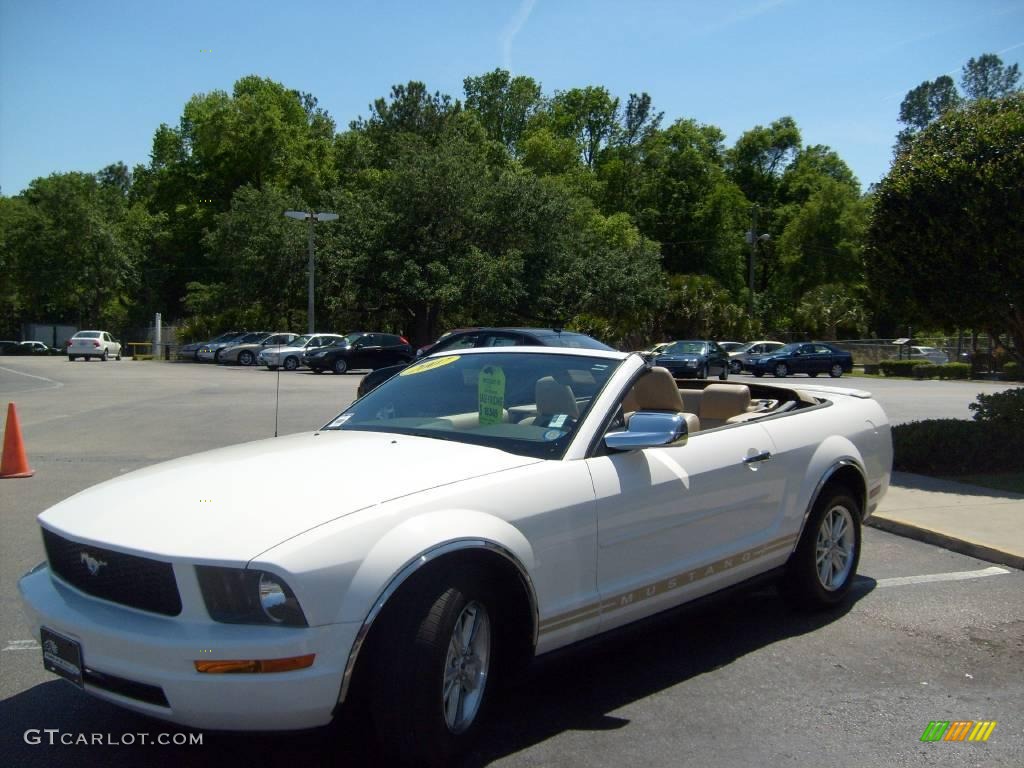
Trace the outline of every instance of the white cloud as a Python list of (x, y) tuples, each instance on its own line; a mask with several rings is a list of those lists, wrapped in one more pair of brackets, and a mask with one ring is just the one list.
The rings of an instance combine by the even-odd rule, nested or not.
[(502, 50), (502, 65), (505, 70), (512, 71), (511, 58), (512, 44), (515, 37), (521, 30), (526, 23), (536, 3), (536, 0), (522, 0), (516, 12), (499, 36), (499, 40)]

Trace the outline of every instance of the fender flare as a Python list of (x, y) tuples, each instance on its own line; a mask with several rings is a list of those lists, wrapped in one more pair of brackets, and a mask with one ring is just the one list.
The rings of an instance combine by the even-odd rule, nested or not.
[[(367, 555), (349, 585), (348, 594), (356, 592), (374, 582), (373, 573), (387, 567), (390, 574), (383, 588), (375, 587), (373, 600), (364, 611), (359, 628), (350, 649), (342, 677), (338, 701), (339, 706), (346, 700), (359, 656), (374, 622), (390, 599), (406, 581), (427, 564), (454, 552), (480, 550), (498, 555), (514, 566), (526, 590), (530, 604), (532, 644), (536, 646), (539, 629), (539, 608), (535, 589), (529, 573), (535, 561), (532, 547), (520, 531), (505, 521), (491, 515), (471, 510), (448, 510), (413, 518), (398, 526), (381, 539)], [(435, 541), (427, 547), (422, 547), (424, 531), (432, 531)], [(385, 566), (385, 562), (395, 563), (397, 553), (404, 553), (399, 566)], [(349, 601), (342, 599), (343, 606)]]
[[(835, 437), (822, 443), (809, 464), (811, 470), (806, 479), (810, 483), (817, 474), (817, 479), (805, 505), (797, 539), (794, 549), (802, 537), (809, 515), (829, 481), (841, 470), (847, 467), (853, 467), (860, 476), (863, 488), (851, 490), (861, 491), (862, 515), (866, 512), (868, 486), (867, 473), (860, 453), (854, 444), (845, 438)], [(835, 457), (830, 460), (822, 471), (814, 468), (819, 467), (825, 462), (818, 463), (823, 454), (830, 454)]]

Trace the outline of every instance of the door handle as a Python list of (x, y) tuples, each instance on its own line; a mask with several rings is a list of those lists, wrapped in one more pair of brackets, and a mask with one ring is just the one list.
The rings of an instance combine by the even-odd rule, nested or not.
[(771, 459), (772, 455), (770, 451), (764, 451), (744, 458), (742, 463), (749, 465), (767, 461)]

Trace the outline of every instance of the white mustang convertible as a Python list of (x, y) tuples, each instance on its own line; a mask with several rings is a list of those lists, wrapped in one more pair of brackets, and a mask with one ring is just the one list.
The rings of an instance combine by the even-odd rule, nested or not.
[[(47, 559), (19, 581), (24, 604), (39, 633), (45, 667), (99, 698), (176, 723), (215, 729), (297, 729), (325, 724), (344, 707), (369, 712), (386, 745), (401, 755), (443, 764), (469, 742), (499, 681), (532, 657), (744, 582), (776, 576), (785, 595), (800, 606), (824, 608), (842, 601), (853, 583), (860, 552), (862, 522), (874, 511), (889, 485), (892, 450), (887, 416), (867, 392), (826, 387), (678, 381), (639, 354), (534, 347), (468, 350), (421, 359), (315, 432), (250, 443), (156, 465), (96, 486), (45, 511), (39, 518)], [(321, 484), (284, 490), (251, 484), (251, 476), (313, 468), (315, 476), (346, 476), (346, 494), (326, 493)], [(200, 501), (182, 477), (217, 475), (209, 500)]]

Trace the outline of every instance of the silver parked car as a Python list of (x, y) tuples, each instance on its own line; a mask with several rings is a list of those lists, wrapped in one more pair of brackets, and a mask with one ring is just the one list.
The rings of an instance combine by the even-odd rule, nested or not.
[(221, 364), (238, 364), (246, 366), (252, 366), (256, 364), (260, 352), (268, 349), (273, 351), (277, 348), (288, 345), (297, 338), (298, 334), (287, 332), (278, 332), (274, 333), (260, 334), (261, 338), (254, 342), (233, 344), (221, 349), (217, 361)]
[(772, 352), (784, 346), (783, 342), (775, 341), (762, 340), (749, 342), (734, 350), (730, 351), (730, 372), (734, 374), (739, 374), (745, 368), (752, 358)]

